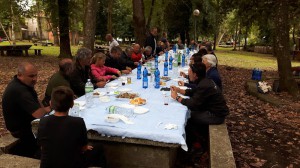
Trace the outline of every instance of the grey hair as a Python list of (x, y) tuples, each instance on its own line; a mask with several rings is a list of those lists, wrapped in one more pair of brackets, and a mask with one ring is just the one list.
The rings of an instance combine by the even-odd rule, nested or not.
[(81, 48), (77, 51), (77, 53), (75, 59), (77, 61), (83, 60), (89, 57), (92, 53), (92, 51), (90, 49), (83, 47)]
[(34, 66), (32, 63), (28, 62), (22, 62), (18, 65), (17, 70), (17, 74), (22, 74), (26, 71), (26, 67), (29, 66)]
[(145, 49), (145, 51), (151, 51), (152, 49), (152, 47), (150, 46), (146, 46)]
[(212, 54), (207, 54), (203, 56), (203, 60), (204, 59), (206, 58), (208, 63), (212, 66), (210, 67), (216, 67), (217, 61), (216, 56)]

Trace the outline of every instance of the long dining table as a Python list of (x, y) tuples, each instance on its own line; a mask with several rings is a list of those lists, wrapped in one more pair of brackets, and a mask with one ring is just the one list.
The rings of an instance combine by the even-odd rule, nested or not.
[[(159, 88), (154, 88), (154, 77), (148, 76), (148, 88), (142, 88), (142, 79), (137, 79), (137, 69), (134, 69), (131, 74), (125, 75), (109, 83), (103, 88), (99, 88), (94, 91), (101, 95), (93, 97), (93, 105), (89, 108), (84, 108), (79, 112), (79, 116), (83, 118), (89, 131), (88, 135), (90, 140), (101, 141), (104, 145), (109, 167), (174, 167), (177, 150), (180, 148), (187, 151), (187, 146), (185, 140), (185, 125), (189, 115), (187, 108), (170, 97), (171, 91), (161, 91), (161, 88), (170, 88), (171, 85), (177, 85), (178, 80), (183, 80), (179, 75), (179, 71), (187, 71), (187, 67), (175, 67), (167, 72), (170, 80), (160, 80), (166, 85)], [(132, 113), (132, 115), (124, 115), (129, 119), (131, 123), (127, 124), (121, 120), (115, 123), (111, 123), (106, 120), (108, 113), (107, 108), (112, 105), (116, 106), (132, 108), (132, 110), (142, 107), (148, 109), (146, 113), (140, 114)], [(120, 99), (115, 96), (126, 91), (132, 93), (137, 93), (142, 98), (146, 100), (146, 104), (140, 107), (134, 106), (130, 107), (129, 99)], [(83, 96), (74, 101), (78, 105), (83, 105), (85, 101), (85, 97)], [(142, 72), (146, 66), (150, 73), (152, 63), (142, 65)], [(158, 66), (162, 77), (163, 75), (163, 61)], [(128, 77), (132, 79), (130, 85), (126, 82)], [(168, 105), (165, 105), (164, 99), (168, 98)], [(125, 85), (121, 84), (125, 81)]]

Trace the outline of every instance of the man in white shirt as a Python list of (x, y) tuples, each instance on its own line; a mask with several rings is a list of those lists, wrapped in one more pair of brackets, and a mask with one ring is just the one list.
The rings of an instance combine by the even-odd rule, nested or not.
[(107, 34), (106, 37), (106, 39), (109, 43), (109, 53), (111, 53), (111, 49), (114, 47), (119, 46), (119, 43), (113, 38), (111, 34)]

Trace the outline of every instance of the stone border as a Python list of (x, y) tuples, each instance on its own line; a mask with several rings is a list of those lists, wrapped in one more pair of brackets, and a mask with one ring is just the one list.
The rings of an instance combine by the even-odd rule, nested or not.
[(229, 137), (227, 128), (226, 123), (222, 123), (224, 124), (216, 125), (209, 125), (209, 142), (210, 162), (210, 168), (236, 168), (235, 160), (233, 154), (232, 148)]

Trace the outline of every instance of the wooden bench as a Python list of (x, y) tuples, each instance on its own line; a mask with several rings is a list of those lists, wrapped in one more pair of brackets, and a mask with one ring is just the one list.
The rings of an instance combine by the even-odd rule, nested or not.
[(35, 53), (35, 55), (40, 56), (42, 55), (41, 52), (43, 49), (34, 49)]
[(232, 148), (229, 137), (227, 128), (226, 123), (222, 123), (224, 124), (216, 125), (210, 125), (209, 128), (209, 141), (210, 161), (210, 168), (236, 168), (235, 160), (233, 154)]
[(39, 168), (40, 166), (40, 160), (24, 157), (15, 155), (7, 154), (4, 154), (0, 155), (0, 167), (7, 168)]
[(51, 42), (50, 42), (45, 41), (41, 42), (42, 46), (46, 46), (51, 45), (51, 46), (55, 45)]

